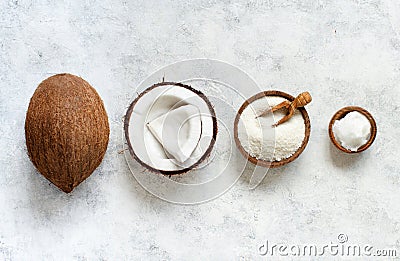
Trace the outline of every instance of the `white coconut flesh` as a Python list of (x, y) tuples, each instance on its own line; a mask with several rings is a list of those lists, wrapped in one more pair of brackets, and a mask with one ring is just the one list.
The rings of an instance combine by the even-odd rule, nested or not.
[(199, 161), (211, 144), (214, 130), (213, 119), (207, 103), (204, 99), (194, 92), (184, 87), (173, 85), (163, 85), (154, 88), (144, 94), (136, 101), (130, 118), (128, 131), (132, 149), (137, 157), (145, 164), (156, 169), (166, 171), (175, 171), (188, 168)]
[(166, 153), (174, 157), (178, 162), (183, 163), (188, 160), (196, 148), (201, 137), (201, 117), (199, 109), (195, 106), (188, 104), (172, 110), (158, 117), (147, 124), (150, 131), (166, 151)]

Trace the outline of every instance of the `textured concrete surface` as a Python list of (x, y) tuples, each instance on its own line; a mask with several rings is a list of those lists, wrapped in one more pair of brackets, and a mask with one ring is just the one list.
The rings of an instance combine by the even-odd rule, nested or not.
[[(320, 0), (240, 1), (158, 1), (77, 1), (3, 0), (0, 6), (0, 259), (11, 260), (80, 260), (167, 259), (180, 260), (237, 259), (242, 260), (264, 258), (258, 254), (258, 247), (266, 241), (291, 244), (323, 244), (336, 241), (339, 233), (346, 233), (351, 243), (370, 244), (378, 248), (396, 248), (400, 251), (400, 164), (398, 159), (400, 127), (400, 2), (392, 0)], [(308, 89), (315, 99), (308, 108), (312, 123), (312, 133), (308, 147), (298, 160), (285, 167), (273, 170), (255, 191), (248, 190), (246, 179), (242, 179), (229, 191), (217, 199), (205, 204), (190, 206), (175, 205), (159, 200), (141, 188), (130, 172), (123, 156), (118, 153), (122, 145), (121, 120), (139, 82), (156, 69), (173, 62), (194, 57), (221, 59), (240, 67), (254, 77), (263, 89), (278, 89), (294, 94)], [(37, 173), (27, 157), (24, 141), (24, 118), (30, 97), (41, 80), (58, 72), (69, 72), (82, 76), (96, 88), (104, 100), (111, 124), (110, 144), (102, 165), (70, 195), (63, 194)], [(331, 146), (327, 133), (327, 125), (334, 112), (347, 104), (365, 107), (377, 118), (378, 136), (372, 148), (361, 155), (345, 155)]]

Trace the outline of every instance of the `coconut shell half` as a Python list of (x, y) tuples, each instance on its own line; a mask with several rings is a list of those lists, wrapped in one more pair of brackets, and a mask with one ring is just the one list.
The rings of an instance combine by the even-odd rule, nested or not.
[[(182, 83), (170, 82), (160, 82), (149, 87), (138, 95), (130, 105), (124, 119), (124, 132), (130, 154), (137, 162), (152, 172), (170, 176), (173, 175), (184, 174), (194, 169), (208, 158), (215, 144), (218, 131), (216, 113), (209, 99), (200, 91)], [(199, 100), (195, 104), (201, 103), (204, 109), (201, 113), (205, 115), (210, 119), (207, 127), (210, 127), (208, 136), (211, 138), (204, 151), (197, 160), (190, 165), (181, 164), (176, 164), (177, 169), (164, 169), (154, 166), (144, 155), (153, 154), (146, 146), (145, 141), (146, 134), (140, 133), (140, 129), (148, 129), (143, 127), (146, 121), (145, 119), (149, 114), (149, 110), (145, 109), (143, 112), (142, 107), (146, 102), (142, 103), (140, 102), (147, 99), (148, 107), (158, 107), (155, 102), (164, 95), (168, 97), (174, 96), (165, 90), (169, 88), (176, 88), (176, 93), (173, 95), (182, 94), (182, 97), (175, 97), (179, 99), (166, 107), (171, 106), (168, 110), (169, 110), (178, 104), (184, 104), (195, 97)], [(192, 96), (187, 97), (182, 93), (187, 93), (188, 91)], [(169, 104), (165, 100), (159, 103)], [(201, 135), (207, 131), (201, 130)], [(137, 131), (136, 135), (131, 131)], [(143, 117), (143, 121), (138, 119)], [(162, 160), (160, 157), (156, 160)], [(138, 136), (138, 139), (133, 138)]]
[(26, 116), (25, 129), (26, 143), (29, 157), (34, 165), (41, 174), (64, 192), (69, 193), (90, 175), (101, 163), (107, 148), (109, 137), (109, 127), (108, 118), (102, 101), (94, 88), (82, 78), (69, 74), (57, 74), (43, 81), (38, 87), (32, 96)]

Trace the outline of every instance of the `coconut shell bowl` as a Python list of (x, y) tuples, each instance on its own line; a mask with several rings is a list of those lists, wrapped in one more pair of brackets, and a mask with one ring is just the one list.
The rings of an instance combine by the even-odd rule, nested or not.
[(256, 165), (264, 167), (273, 168), (280, 167), (285, 165), (297, 159), (307, 146), (309, 140), (311, 129), (310, 120), (307, 112), (304, 107), (297, 108), (300, 112), (304, 120), (305, 128), (305, 136), (303, 140), (301, 145), (293, 155), (285, 159), (278, 161), (267, 161), (262, 159), (258, 159), (250, 155), (244, 148), (239, 140), (238, 127), (242, 112), (246, 109), (246, 107), (256, 100), (269, 96), (276, 96), (284, 98), (291, 102), (296, 98), (291, 95), (284, 92), (272, 90), (270, 91), (264, 91), (257, 94), (251, 97), (244, 102), (239, 109), (236, 115), (234, 126), (234, 139), (237, 147), (243, 157), (247, 158), (248, 161)]
[[(377, 126), (375, 121), (373, 117), (368, 111), (363, 108), (355, 106), (349, 106), (341, 109), (334, 114), (330, 121), (328, 130), (330, 139), (336, 148), (346, 153), (352, 154), (357, 153), (359, 153), (366, 150), (371, 146), (375, 139), (377, 134)], [(368, 141), (356, 151), (352, 151), (345, 148), (341, 145), (339, 141), (336, 140), (333, 130), (333, 126), (336, 120), (339, 120), (345, 117), (348, 113), (352, 112), (356, 111), (360, 113), (366, 117), (370, 123), (371, 127), (370, 133), (370, 137)]]

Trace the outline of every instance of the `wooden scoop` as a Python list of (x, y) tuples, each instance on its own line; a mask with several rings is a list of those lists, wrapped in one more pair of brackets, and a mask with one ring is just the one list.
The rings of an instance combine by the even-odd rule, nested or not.
[(262, 111), (259, 115), (256, 116), (256, 118), (265, 116), (266, 115), (270, 112), (274, 112), (280, 109), (285, 108), (288, 110), (288, 114), (283, 117), (283, 118), (273, 125), (275, 127), (289, 120), (293, 115), (296, 109), (300, 107), (303, 107), (308, 104), (312, 101), (312, 98), (309, 92), (304, 92), (300, 94), (291, 102), (287, 101), (287, 100), (267, 110)]

